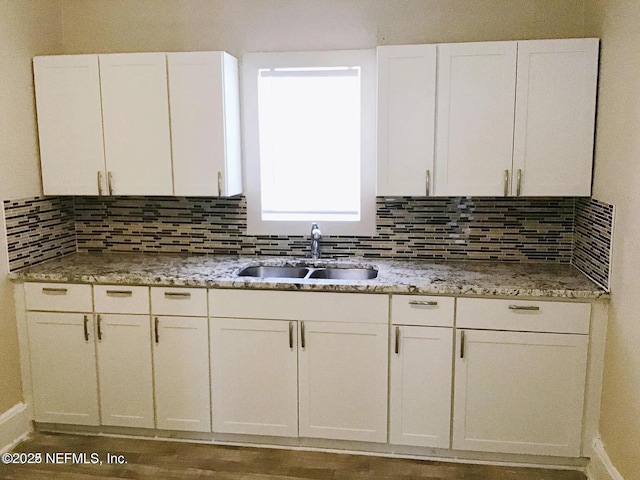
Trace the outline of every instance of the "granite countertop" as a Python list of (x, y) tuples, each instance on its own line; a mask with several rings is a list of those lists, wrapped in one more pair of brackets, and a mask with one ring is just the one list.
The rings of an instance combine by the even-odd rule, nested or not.
[[(383, 293), (412, 293), (454, 295), (545, 297), (583, 299), (608, 298), (608, 294), (573, 266), (544, 263), (462, 262), (446, 262), (376, 259), (329, 259), (311, 260), (307, 258), (275, 257), (249, 257), (111, 253), (76, 253), (11, 273), (9, 277), (16, 281), (24, 281), (197, 287), (267, 289)], [(319, 280), (237, 277), (238, 272), (245, 266), (258, 265), (288, 266), (311, 265), (318, 267), (375, 267), (378, 271), (378, 278), (371, 280)]]

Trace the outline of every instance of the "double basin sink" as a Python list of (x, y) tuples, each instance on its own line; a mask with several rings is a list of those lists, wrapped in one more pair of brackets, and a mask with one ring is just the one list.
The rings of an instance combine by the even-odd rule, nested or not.
[(372, 268), (334, 267), (290, 266), (249, 266), (240, 271), (237, 275), (242, 277), (263, 278), (300, 279), (320, 279), (343, 280), (371, 280), (377, 277), (378, 271)]

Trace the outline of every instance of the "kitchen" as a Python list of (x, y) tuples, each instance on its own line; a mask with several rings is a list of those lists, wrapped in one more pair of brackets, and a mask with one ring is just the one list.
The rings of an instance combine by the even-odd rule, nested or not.
[[(11, 113), (12, 123), (3, 127), (1, 197), (6, 202), (41, 197), (39, 162), (32, 82), (31, 59), (36, 55), (95, 53), (225, 50), (240, 58), (246, 52), (267, 51), (353, 49), (390, 45), (480, 41), (588, 37), (601, 38), (597, 133), (593, 198), (616, 207), (609, 314), (600, 433), (610, 459), (626, 479), (636, 476), (638, 434), (637, 403), (639, 364), (633, 341), (639, 334), (633, 320), (637, 311), (634, 278), (636, 231), (630, 210), (637, 202), (637, 172), (632, 159), (638, 149), (637, 118), (634, 114), (633, 79), (637, 66), (627, 47), (638, 48), (638, 38), (633, 26), (638, 14), (636, 3), (574, 1), (458, 2), (454, 8), (447, 2), (384, 2), (331, 2), (262, 2), (259, 10), (254, 2), (80, 2), (33, 2), (4, 2), (2, 55), (13, 68), (3, 69), (3, 83), (10, 94), (2, 98), (3, 110)], [(81, 198), (72, 206), (85, 217), (75, 224), (78, 244), (90, 249), (108, 249), (122, 240), (91, 236), (96, 212), (132, 210), (165, 212), (172, 209), (198, 211), (202, 207), (184, 199), (164, 199), (149, 207), (141, 200)], [(0, 410), (7, 411), (23, 400), (11, 283), (3, 276), (2, 356), (3, 382)], [(415, 200), (418, 205), (409, 207), (387, 203), (391, 216), (416, 208), (419, 214), (431, 207), (434, 218), (439, 208), (459, 212), (497, 208), (482, 200), (425, 207), (423, 200)], [(244, 253), (252, 238), (225, 243), (218, 237), (205, 237), (205, 249), (217, 238), (230, 254)], [(326, 256), (365, 252), (377, 246), (327, 245)], [(285, 251), (292, 245), (280, 238), (263, 247), (266, 254)], [(215, 207), (233, 216), (246, 207), (231, 199)], [(164, 248), (178, 252), (181, 245), (163, 245), (162, 239), (148, 245), (149, 250)], [(562, 218), (571, 207), (560, 203), (552, 206), (555, 218)], [(117, 222), (127, 223), (127, 219), (112, 218), (112, 232), (123, 232)], [(308, 245), (307, 231), (296, 247), (306, 253)], [(59, 210), (68, 213), (71, 208), (61, 196)], [(553, 259), (568, 253), (543, 251)], [(521, 206), (520, 213), (530, 211), (532, 206)], [(73, 241), (61, 248), (74, 250)]]

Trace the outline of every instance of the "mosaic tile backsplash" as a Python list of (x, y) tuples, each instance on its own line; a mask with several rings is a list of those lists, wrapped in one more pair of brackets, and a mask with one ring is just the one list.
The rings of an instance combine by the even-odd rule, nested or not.
[[(325, 236), (321, 242), (323, 255), (327, 257), (351, 256), (451, 260), (549, 261), (569, 263), (572, 251), (574, 198), (532, 199), (450, 198), (407, 198), (377, 198), (377, 231), (375, 236)], [(162, 252), (181, 252), (210, 254), (307, 256), (309, 252), (309, 239), (303, 236), (246, 236), (246, 200), (242, 197), (229, 199), (164, 197), (76, 197), (75, 202), (77, 242), (79, 251)]]
[(30, 199), (4, 202), (8, 250), (9, 268), (13, 271), (67, 254), (75, 252), (77, 248), (75, 231), (74, 204), (72, 197), (37, 197)]
[(571, 263), (582, 271), (603, 288), (608, 291), (609, 287), (611, 251), (614, 216), (614, 206), (590, 198), (580, 198), (576, 200), (575, 213), (575, 226), (573, 254)]
[[(348, 256), (445, 260), (490, 260), (497, 261), (573, 263), (604, 286), (608, 277), (608, 251), (605, 247), (611, 237), (612, 222), (604, 221), (601, 229), (594, 230), (599, 224), (592, 220), (613, 211), (612, 207), (589, 199), (561, 198), (381, 198), (377, 198), (377, 231), (375, 236), (325, 236), (322, 241), (322, 254), (326, 257)], [(4, 202), (9, 246), (10, 269), (14, 270), (75, 251), (113, 251), (122, 252), (309, 256), (309, 238), (301, 236), (247, 236), (246, 231), (246, 200), (242, 197), (224, 199), (171, 197), (48, 197)]]

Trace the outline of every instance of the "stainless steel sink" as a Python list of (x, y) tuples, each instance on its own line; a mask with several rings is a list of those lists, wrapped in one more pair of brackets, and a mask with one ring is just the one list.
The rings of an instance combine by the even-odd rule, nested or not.
[(377, 277), (378, 271), (371, 268), (318, 268), (311, 272), (308, 277), (310, 279), (326, 279), (349, 280), (365, 280), (374, 279)]
[(372, 268), (335, 267), (331, 268), (282, 266), (249, 266), (239, 272), (238, 276), (242, 277), (265, 278), (315, 279), (350, 280), (368, 280), (377, 278), (378, 271)]
[(286, 266), (251, 266), (245, 268), (239, 272), (239, 276), (262, 278), (304, 278), (309, 272), (309, 268)]

